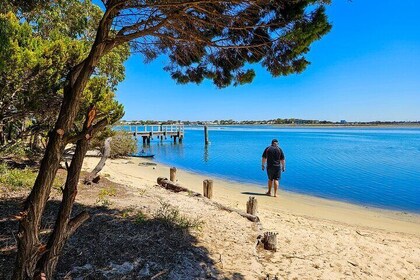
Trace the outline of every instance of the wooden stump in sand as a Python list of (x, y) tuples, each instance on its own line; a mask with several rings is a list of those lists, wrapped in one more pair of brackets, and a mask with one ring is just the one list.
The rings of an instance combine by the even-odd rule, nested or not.
[(247, 213), (256, 216), (257, 214), (257, 199), (254, 197), (249, 197), (249, 201), (248, 199), (246, 206), (247, 210)]
[(211, 199), (213, 196), (213, 180), (212, 180), (207, 179), (203, 181), (203, 195), (208, 198)]
[(177, 171), (176, 167), (171, 167), (170, 170), (170, 181), (175, 182), (176, 182), (176, 171)]
[(264, 234), (263, 243), (264, 245), (264, 249), (268, 250), (277, 251), (277, 237), (278, 233), (272, 232), (265, 232)]

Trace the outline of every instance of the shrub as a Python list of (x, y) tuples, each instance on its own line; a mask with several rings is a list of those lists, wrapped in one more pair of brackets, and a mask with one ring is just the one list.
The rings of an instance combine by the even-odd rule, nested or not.
[(196, 229), (200, 229), (204, 223), (198, 218), (190, 218), (181, 214), (178, 208), (172, 206), (168, 203), (161, 201), (161, 205), (154, 215), (154, 218), (162, 222), (169, 227), (174, 227), (182, 229), (189, 229), (191, 228)]
[(29, 169), (12, 169), (7, 166), (8, 165), (0, 162), (0, 184), (4, 185), (7, 188), (13, 190), (23, 189), (27, 189), (33, 186), (35, 180), (37, 175), (36, 173)]
[(137, 142), (135, 138), (131, 135), (125, 132), (119, 131), (115, 133), (116, 134), (112, 137), (111, 146), (111, 153), (110, 157), (113, 158), (127, 156), (136, 152), (137, 150)]

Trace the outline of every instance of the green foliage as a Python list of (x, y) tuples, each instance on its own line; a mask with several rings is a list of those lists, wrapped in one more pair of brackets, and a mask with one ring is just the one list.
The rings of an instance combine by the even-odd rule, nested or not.
[(22, 189), (29, 189), (33, 184), (36, 178), (36, 173), (29, 169), (13, 169), (8, 167), (7, 164), (0, 163), (0, 185), (4, 186), (8, 189), (14, 191)]
[(239, 85), (252, 82), (255, 74), (251, 67), (255, 63), (259, 63), (263, 66), (274, 76), (283, 76), (295, 73), (301, 73), (309, 64), (305, 57), (309, 50), (310, 45), (331, 30), (324, 7), (331, 1), (325, 0), (276, 1), (255, 0), (245, 1), (214, 1), (210, 4), (202, 3), (185, 10), (184, 14), (172, 21), (172, 25), (162, 30), (155, 44), (156, 48), (150, 47), (144, 47), (143, 53), (148, 61), (153, 59), (161, 53), (169, 53), (170, 63), (165, 68), (178, 83), (200, 83), (205, 79), (211, 79), (217, 87), (221, 88), (231, 85)]
[[(87, 54), (96, 34), (97, 25), (102, 15), (101, 9), (89, 1), (71, 0), (67, 1), (55, 1), (47, 5), (39, 5), (33, 1), (33, 9), (24, 13), (11, 7), (24, 7), (17, 1), (6, 1), (7, 7), (0, 14), (0, 129), (3, 122), (16, 127), (16, 133), (11, 134), (15, 139), (25, 132), (21, 129), (26, 129), (28, 133), (46, 134), (52, 128), (60, 107), (65, 79), (71, 68), (80, 63)], [(79, 133), (88, 109), (91, 104), (96, 104), (97, 116), (96, 120), (106, 118), (111, 125), (123, 116), (123, 106), (116, 101), (114, 92), (118, 83), (125, 78), (125, 69), (123, 63), (129, 56), (129, 45), (121, 44), (101, 59), (86, 87), (81, 104), (74, 133)], [(27, 126), (22, 125), (27, 119), (31, 119), (31, 124)]]
[(134, 219), (135, 223), (140, 224), (146, 221), (147, 219), (146, 215), (143, 212), (139, 211), (138, 211), (135, 216)]
[(24, 157), (27, 155), (28, 151), (27, 147), (20, 141), (17, 141), (17, 142), (13, 144), (8, 146), (4, 149), (0, 151), (0, 156), (6, 157), (12, 155), (15, 157)]
[(109, 199), (109, 197), (116, 196), (117, 190), (113, 187), (111, 187), (107, 189), (101, 189), (98, 195), (98, 197), (96, 201), (96, 203), (102, 206), (108, 206), (112, 205), (112, 203)]
[(178, 208), (172, 206), (168, 203), (160, 201), (160, 208), (154, 213), (154, 218), (160, 221), (164, 224), (169, 227), (175, 227), (181, 229), (200, 229), (203, 225), (205, 223), (198, 218), (190, 218), (181, 214)]
[(111, 158), (114, 158), (127, 156), (136, 152), (137, 150), (137, 142), (135, 138), (130, 134), (122, 131), (117, 131), (113, 137), (112, 136), (111, 147)]

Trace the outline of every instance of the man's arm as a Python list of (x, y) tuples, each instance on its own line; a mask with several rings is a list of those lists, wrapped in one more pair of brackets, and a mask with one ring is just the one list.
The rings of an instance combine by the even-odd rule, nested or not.
[(268, 160), (264, 157), (262, 157), (262, 170), (266, 169), (265, 168), (266, 160)]
[(285, 158), (284, 160), (280, 160), (281, 166), (282, 171), (285, 172), (285, 166), (286, 168), (285, 163)]

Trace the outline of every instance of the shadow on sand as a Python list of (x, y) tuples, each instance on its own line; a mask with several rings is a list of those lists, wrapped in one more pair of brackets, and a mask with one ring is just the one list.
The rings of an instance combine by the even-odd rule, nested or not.
[[(241, 273), (234, 273), (228, 278), (224, 278), (215, 266), (217, 262), (210, 257), (207, 249), (196, 245), (197, 241), (188, 228), (181, 228), (176, 224), (154, 218), (146, 218), (140, 211), (133, 214), (128, 214), (127, 210), (120, 210), (104, 207), (97, 207), (75, 204), (73, 213), (78, 213), (83, 210), (87, 210), (91, 215), (90, 220), (83, 225), (67, 242), (57, 268), (55, 279), (148, 279), (155, 277), (154, 279), (231, 279), (240, 280), (245, 278)], [(0, 279), (10, 279), (16, 253), (16, 242), (14, 237), (19, 223), (11, 217), (20, 211), (23, 198), (7, 198), (0, 200)], [(59, 205), (59, 201), (50, 201), (47, 206), (43, 220), (41, 232), (45, 232), (52, 228)]]
[(241, 194), (249, 195), (254, 196), (268, 196), (264, 191), (263, 193), (257, 192), (259, 193), (255, 192), (241, 192)]

